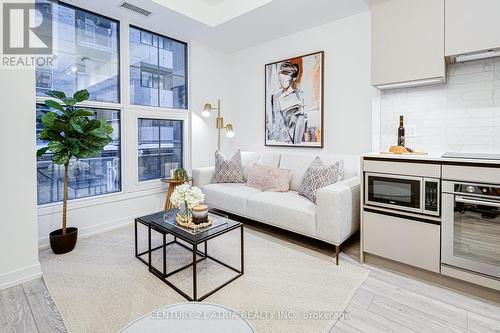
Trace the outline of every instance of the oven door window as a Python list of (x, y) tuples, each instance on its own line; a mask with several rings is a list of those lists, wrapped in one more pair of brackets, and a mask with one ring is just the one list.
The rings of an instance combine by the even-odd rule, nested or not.
[(500, 266), (500, 209), (497, 204), (492, 204), (485, 201), (463, 198), (458, 197), (455, 201), (453, 232), (453, 256), (496, 266)]
[(416, 209), (420, 209), (421, 205), (420, 199), (421, 187), (421, 181), (419, 180), (402, 178), (397, 178), (378, 176), (368, 176), (368, 202), (385, 204), (387, 205), (404, 207)]

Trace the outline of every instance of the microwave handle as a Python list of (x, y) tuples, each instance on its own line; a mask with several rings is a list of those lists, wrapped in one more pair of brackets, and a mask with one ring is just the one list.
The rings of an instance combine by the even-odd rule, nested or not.
[(496, 207), (500, 208), (500, 202), (496, 202), (483, 200), (479, 200), (467, 198), (460, 196), (456, 196), (455, 199), (456, 202), (459, 202), (468, 204), (472, 204), (489, 206)]

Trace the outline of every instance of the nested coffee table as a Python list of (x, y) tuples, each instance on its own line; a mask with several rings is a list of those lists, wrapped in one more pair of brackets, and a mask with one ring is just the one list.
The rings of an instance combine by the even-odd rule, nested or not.
[[(232, 220), (225, 216), (210, 211), (209, 216), (214, 221), (212, 226), (195, 231), (184, 227), (178, 226), (175, 221), (175, 215), (177, 210), (171, 209), (135, 219), (135, 257), (148, 266), (149, 271), (176, 291), (189, 301), (201, 301), (219, 290), (244, 274), (244, 227), (242, 223)], [(235, 268), (208, 254), (207, 241), (238, 228), (240, 229), (240, 268)], [(197, 288), (197, 271), (196, 267), (199, 262), (208, 259), (212, 261), (236, 272), (236, 275), (221, 285), (201, 296), (198, 295)], [(192, 263), (185, 265), (170, 272), (167, 272), (167, 257), (166, 248), (173, 244), (179, 245), (192, 253)], [(192, 266), (193, 293), (192, 297), (174, 285), (168, 278), (177, 273)], [(148, 250), (139, 253), (138, 248), (138, 222), (148, 228)], [(153, 266), (151, 258), (152, 251), (163, 250), (163, 262), (162, 271)], [(161, 245), (152, 248), (151, 236), (153, 231), (161, 234), (163, 238)], [(167, 242), (167, 235), (171, 235), (175, 238), (171, 241)], [(203, 252), (197, 248), (203, 243)], [(141, 257), (148, 254), (148, 261)], [(199, 260), (196, 256), (200, 256)]]

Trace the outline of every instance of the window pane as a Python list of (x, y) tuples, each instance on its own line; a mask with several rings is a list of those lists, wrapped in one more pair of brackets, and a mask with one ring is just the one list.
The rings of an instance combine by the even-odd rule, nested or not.
[[(136, 28), (130, 27), (130, 59), (131, 63), (130, 70), (131, 103), (138, 105), (157, 106), (184, 109), (187, 109), (187, 98), (186, 77), (187, 69), (186, 56), (187, 48), (186, 44), (178, 41)], [(152, 76), (152, 84), (146, 86), (144, 80), (144, 73), (150, 73)]]
[[(105, 147), (100, 155), (96, 157), (78, 160), (72, 159), (70, 163), (69, 172), (68, 193), (69, 199), (80, 198), (116, 192), (121, 190), (121, 182), (120, 165), (121, 161), (120, 144), (120, 111), (99, 109), (88, 109), (95, 112), (95, 118), (100, 119), (104, 119), (113, 126), (112, 142)], [(46, 154), (37, 159), (37, 182), (38, 204), (44, 204), (63, 200), (64, 166), (56, 165), (52, 162), (52, 154)], [(43, 105), (37, 105), (36, 119), (37, 121), (37, 148), (45, 147), (48, 143), (40, 138), (40, 134), (43, 128), (41, 117), (50, 110)]]
[(37, 96), (45, 96), (47, 90), (63, 90), (67, 95), (72, 95), (76, 90), (87, 89), (90, 93), (90, 100), (106, 102), (119, 102), (119, 44), (118, 40), (119, 30), (118, 22), (102, 16), (59, 3), (53, 2), (52, 8), (53, 22), (53, 52), (56, 58), (51, 67), (36, 66)]
[(181, 120), (139, 119), (138, 126), (139, 131), (138, 136), (138, 152), (139, 160), (138, 165), (139, 175), (139, 181), (154, 179), (167, 178), (170, 176), (170, 170), (183, 167), (182, 134), (183, 124)]

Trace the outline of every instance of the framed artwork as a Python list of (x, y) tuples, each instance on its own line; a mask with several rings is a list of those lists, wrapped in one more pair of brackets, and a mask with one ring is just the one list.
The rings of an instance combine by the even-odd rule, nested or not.
[(323, 148), (323, 83), (324, 51), (318, 52), (276, 62), (265, 65), (265, 146), (310, 147)]

